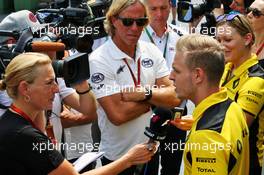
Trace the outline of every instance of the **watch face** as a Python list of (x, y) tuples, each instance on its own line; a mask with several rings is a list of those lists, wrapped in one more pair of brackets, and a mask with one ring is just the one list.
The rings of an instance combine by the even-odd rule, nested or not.
[(152, 98), (152, 90), (148, 88), (145, 88), (146, 92), (145, 90), (145, 99), (144, 100), (146, 101)]

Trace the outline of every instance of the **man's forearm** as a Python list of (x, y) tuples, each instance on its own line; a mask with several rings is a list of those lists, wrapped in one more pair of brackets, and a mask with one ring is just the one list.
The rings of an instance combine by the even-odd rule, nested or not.
[(137, 102), (144, 101), (156, 106), (171, 108), (179, 105), (181, 102), (177, 97), (177, 95), (175, 91), (175, 87), (171, 86), (166, 86), (168, 87), (155, 88), (151, 88), (149, 89), (141, 87), (137, 88), (132, 92), (122, 92), (122, 99), (125, 101), (130, 102), (132, 101)]
[(102, 99), (98, 99), (98, 100), (100, 104), (103, 108), (106, 113), (106, 114), (111, 122), (116, 125), (120, 125), (124, 123), (134, 119), (149, 111), (150, 109), (150, 104), (146, 102), (131, 102), (123, 101), (120, 96), (121, 95), (115, 95), (115, 97), (106, 97)]
[(170, 87), (157, 88), (153, 88), (152, 91), (152, 97), (147, 101), (153, 105), (162, 107), (171, 108), (175, 107), (176, 106), (180, 105), (181, 101), (181, 100), (177, 98), (177, 95), (175, 91), (175, 87), (169, 86)]
[(95, 118), (98, 116), (92, 116), (90, 115), (88, 116), (81, 113), (77, 114), (72, 114), (73, 116), (69, 118), (65, 118), (61, 117), (61, 122), (63, 127), (66, 128), (87, 124), (92, 122), (97, 119)]

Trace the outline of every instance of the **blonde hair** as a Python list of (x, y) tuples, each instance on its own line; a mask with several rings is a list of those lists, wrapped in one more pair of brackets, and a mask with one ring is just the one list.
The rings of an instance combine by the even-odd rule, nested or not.
[(231, 20), (223, 20), (218, 22), (216, 26), (218, 27), (223, 25), (226, 24), (231, 27), (235, 29), (241, 36), (244, 36), (249, 33), (252, 35), (252, 40), (248, 47), (250, 47), (254, 44), (255, 40), (255, 36), (252, 28), (249, 21), (246, 16), (239, 14)]
[(182, 37), (177, 41), (176, 50), (177, 52), (181, 52), (185, 54), (186, 58), (185, 62), (187, 66), (190, 70), (192, 70), (198, 67), (202, 68), (206, 73), (208, 80), (209, 83), (214, 84), (219, 84), (219, 82), (222, 76), (224, 69), (224, 53), (223, 48), (219, 42), (213, 38), (209, 36), (197, 34), (191, 34)]
[(107, 13), (106, 14), (106, 20), (104, 22), (104, 26), (105, 30), (110, 36), (114, 36), (115, 34), (115, 29), (112, 23), (111, 18), (114, 17), (118, 16), (123, 10), (132, 5), (138, 2), (140, 2), (144, 8), (146, 13), (145, 16), (147, 17), (146, 7), (145, 6), (141, 1), (142, 0), (113, 0), (111, 5)]
[(2, 80), (0, 80), (0, 90), (7, 90), (8, 95), (12, 98), (16, 100), (18, 93), (18, 87), (20, 82), (22, 81), (26, 81), (29, 83), (33, 83), (35, 79), (38, 75), (37, 68), (41, 65), (50, 64), (51, 60), (47, 55), (39, 53), (35, 53), (27, 52), (28, 53), (23, 53), (19, 55), (12, 59), (12, 60), (8, 65), (5, 70), (5, 73)]

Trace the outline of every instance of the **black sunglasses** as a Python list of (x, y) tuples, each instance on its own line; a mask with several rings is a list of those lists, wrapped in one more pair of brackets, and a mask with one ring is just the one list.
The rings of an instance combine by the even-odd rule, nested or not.
[(238, 19), (243, 26), (245, 26), (240, 17), (239, 16), (240, 13), (232, 13), (230, 14), (224, 14), (217, 17), (216, 20), (217, 23), (225, 20), (227, 21), (231, 21), (235, 19), (235, 18), (239, 18)]
[(133, 25), (135, 21), (136, 23), (136, 25), (140, 27), (141, 27), (147, 24), (148, 20), (148, 19), (147, 17), (137, 18), (123, 18), (119, 16), (117, 16), (117, 19), (121, 20), (124, 26), (128, 27)]
[(248, 15), (251, 11), (254, 17), (259, 17), (263, 15), (264, 17), (264, 15), (259, 9), (255, 8), (248, 7), (246, 10), (246, 12)]

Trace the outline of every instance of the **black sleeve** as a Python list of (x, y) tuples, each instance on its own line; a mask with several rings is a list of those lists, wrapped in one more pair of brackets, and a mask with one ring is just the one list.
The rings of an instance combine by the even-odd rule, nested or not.
[(264, 70), (264, 58), (260, 60), (259, 59), (259, 64)]
[(19, 148), (20, 150), (17, 156), (19, 156), (18, 159), (23, 160), (23, 163), (27, 169), (31, 171), (30, 174), (36, 174), (34, 175), (41, 174), (46, 175), (56, 168), (63, 162), (64, 158), (55, 148), (55, 147), (48, 138), (48, 137), (39, 131), (31, 127), (26, 127), (28, 128), (23, 129), (21, 133), (18, 134), (17, 141), (19, 144)]

